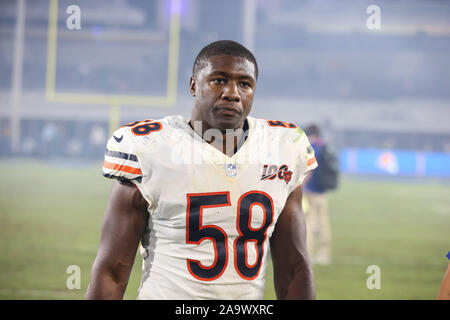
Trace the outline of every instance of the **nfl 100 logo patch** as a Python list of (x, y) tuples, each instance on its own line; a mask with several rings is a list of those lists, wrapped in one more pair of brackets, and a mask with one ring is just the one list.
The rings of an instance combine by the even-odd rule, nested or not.
[(230, 163), (226, 165), (225, 171), (227, 176), (231, 177), (235, 177), (237, 174), (237, 165), (235, 164)]

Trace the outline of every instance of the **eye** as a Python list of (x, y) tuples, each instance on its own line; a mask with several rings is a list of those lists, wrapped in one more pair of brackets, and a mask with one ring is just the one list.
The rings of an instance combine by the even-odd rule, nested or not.
[(213, 78), (212, 81), (213, 82), (217, 84), (223, 84), (225, 83), (225, 79), (223, 78)]
[(247, 81), (241, 81), (241, 85), (244, 87), (250, 88), (251, 87), (251, 83)]

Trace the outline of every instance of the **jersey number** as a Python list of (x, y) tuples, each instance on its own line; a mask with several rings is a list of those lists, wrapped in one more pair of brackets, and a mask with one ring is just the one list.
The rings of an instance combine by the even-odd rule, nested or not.
[[(273, 212), (274, 214), (273, 201), (269, 195), (260, 191), (250, 191), (241, 196), (238, 202), (237, 218), (236, 225), (239, 235), (234, 242), (234, 254), (235, 268), (238, 274), (244, 279), (251, 280), (258, 276), (261, 266), (264, 253), (263, 245), (267, 237), (267, 230), (273, 220)], [(203, 208), (230, 206), (229, 192), (220, 192), (216, 193), (207, 193), (187, 194), (186, 237), (186, 243), (193, 244), (198, 244), (207, 238), (212, 241), (214, 249), (214, 262), (209, 266), (203, 266), (199, 260), (187, 259), (187, 267), (190, 273), (196, 278), (203, 281), (210, 281), (216, 279), (222, 275), (228, 263), (228, 246), (227, 235), (224, 230), (217, 226), (213, 225), (202, 225)], [(263, 222), (259, 228), (252, 228), (251, 221), (252, 207), (256, 205), (261, 207), (264, 215)], [(247, 242), (254, 242), (257, 250), (256, 262), (252, 265), (247, 264)]]
[(144, 121), (135, 121), (127, 124), (121, 127), (131, 127), (131, 130), (135, 135), (140, 136), (147, 135), (151, 133), (156, 131), (160, 131), (162, 128), (162, 124), (159, 122), (155, 122), (150, 119), (148, 119)]

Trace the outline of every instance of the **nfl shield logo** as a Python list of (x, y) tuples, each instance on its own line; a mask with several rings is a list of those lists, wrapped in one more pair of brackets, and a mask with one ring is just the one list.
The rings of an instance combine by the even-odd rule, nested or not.
[(231, 163), (226, 165), (226, 175), (230, 177), (235, 177), (237, 174), (237, 166), (235, 164), (231, 164)]

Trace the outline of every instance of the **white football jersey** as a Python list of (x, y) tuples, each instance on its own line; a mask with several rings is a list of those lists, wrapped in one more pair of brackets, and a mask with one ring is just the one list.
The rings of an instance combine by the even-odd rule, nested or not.
[(229, 157), (203, 140), (188, 124), (189, 120), (181, 116), (169, 116), (160, 120), (149, 120), (132, 123), (117, 129), (108, 141), (103, 170), (103, 175), (110, 178), (125, 179), (134, 183), (148, 203), (149, 219), (147, 228), (141, 240), (141, 252), (143, 259), (143, 273), (137, 299), (262, 299), (263, 297), (270, 238), (278, 218), (290, 193), (302, 183), (307, 172), (317, 167), (314, 152), (304, 132), (295, 125), (280, 121), (270, 121), (248, 117), (248, 137), (236, 153)]

